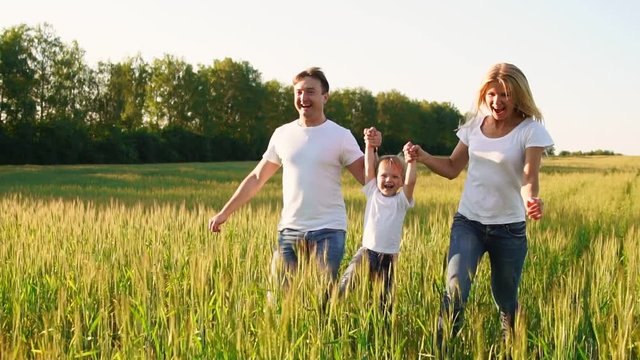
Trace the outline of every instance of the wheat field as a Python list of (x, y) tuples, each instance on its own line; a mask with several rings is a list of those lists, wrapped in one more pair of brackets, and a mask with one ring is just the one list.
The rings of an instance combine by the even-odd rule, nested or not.
[[(420, 167), (415, 195), (416, 207), (407, 214), (397, 271), (393, 313), (383, 317), (372, 294), (380, 289), (360, 280), (344, 300), (333, 297), (326, 308), (322, 306), (324, 289), (316, 268), (302, 263), (287, 292), (272, 283), (270, 269), (281, 199), (279, 172), (250, 203), (232, 216), (219, 235), (207, 232), (207, 220), (221, 207), (255, 163), (237, 163), (83, 166), (2, 166), (0, 170), (0, 359), (421, 359), (437, 358), (476, 359), (500, 358), (508, 354), (515, 359), (636, 359), (640, 357), (640, 157), (617, 157), (544, 158), (541, 176), (541, 197), (545, 198), (546, 212), (543, 221), (528, 224), (529, 251), (520, 288), (521, 311), (513, 345), (502, 344), (498, 314), (490, 294), (488, 259), (483, 259), (468, 302), (463, 332), (440, 348), (436, 346), (435, 331), (443, 283), (443, 263), (448, 243), (449, 227), (460, 196), (465, 174), (453, 181), (443, 179)], [(354, 180), (344, 173), (344, 190), (348, 211), (347, 248), (341, 271), (359, 246), (365, 198)], [(267, 301), (267, 291), (274, 291), (276, 301)]]

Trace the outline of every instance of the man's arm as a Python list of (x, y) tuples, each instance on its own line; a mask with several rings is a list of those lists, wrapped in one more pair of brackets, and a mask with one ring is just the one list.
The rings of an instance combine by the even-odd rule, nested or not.
[(365, 185), (364, 164), (364, 156), (363, 156), (358, 159), (349, 165), (345, 166), (353, 176), (361, 185)]
[(270, 162), (263, 158), (254, 169), (241, 183), (238, 187), (235, 192), (229, 200), (219, 212), (209, 220), (209, 230), (213, 232), (219, 232), (221, 226), (233, 212), (249, 201), (262, 187), (266, 182), (270, 178), (275, 174), (280, 167), (280, 165)]

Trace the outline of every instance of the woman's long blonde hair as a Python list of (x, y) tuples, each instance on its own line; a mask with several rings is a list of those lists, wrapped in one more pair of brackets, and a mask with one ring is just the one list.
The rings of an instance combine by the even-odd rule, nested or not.
[(476, 117), (481, 111), (481, 109), (489, 107), (485, 102), (485, 95), (491, 83), (498, 82), (504, 87), (508, 97), (513, 99), (515, 106), (515, 111), (520, 114), (523, 118), (531, 117), (534, 121), (542, 122), (543, 118), (542, 114), (535, 103), (528, 81), (524, 74), (519, 68), (512, 64), (506, 63), (500, 63), (492, 66), (486, 75), (479, 89), (474, 106), (474, 111), (470, 114), (470, 118)]

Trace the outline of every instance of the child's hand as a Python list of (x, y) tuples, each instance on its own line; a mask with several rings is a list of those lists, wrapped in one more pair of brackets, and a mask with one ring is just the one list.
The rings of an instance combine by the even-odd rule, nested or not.
[(422, 148), (418, 145), (416, 145), (409, 141), (404, 145), (403, 150), (405, 161), (409, 162), (413, 162), (418, 160), (419, 150)]
[(365, 128), (364, 131), (364, 136), (365, 144), (369, 147), (378, 147), (381, 145), (382, 141), (382, 136), (381, 132), (376, 129), (375, 127), (370, 127), (372, 128)]
[(527, 214), (530, 219), (535, 220), (540, 220), (543, 215), (543, 210), (544, 204), (542, 199), (536, 197), (532, 197), (527, 200), (526, 207)]

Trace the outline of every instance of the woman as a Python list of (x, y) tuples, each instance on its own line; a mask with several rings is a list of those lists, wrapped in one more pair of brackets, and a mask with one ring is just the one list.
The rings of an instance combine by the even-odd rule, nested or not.
[(410, 142), (405, 145), (404, 150), (408, 161), (415, 159), (437, 174), (450, 179), (456, 178), (468, 163), (468, 170), (463, 192), (451, 229), (447, 268), (447, 282), (439, 324), (440, 332), (443, 324), (443, 315), (452, 310), (454, 336), (463, 324), (463, 311), (476, 270), (483, 254), (487, 252), (490, 258), (492, 295), (499, 311), (504, 335), (508, 336), (513, 330), (518, 305), (517, 294), (523, 266), (527, 251), (526, 216), (537, 221), (543, 216), (543, 201), (539, 197), (539, 169), (544, 148), (553, 145), (553, 141), (541, 123), (542, 116), (534, 101), (528, 82), (522, 71), (512, 64), (501, 63), (491, 67), (480, 87), (475, 103), (473, 115), (457, 132), (459, 142), (449, 157), (435, 157)]

